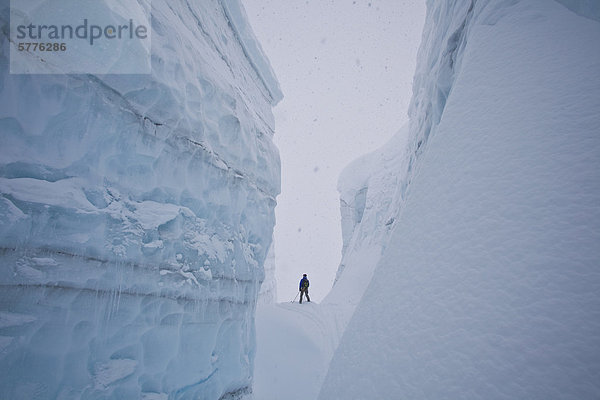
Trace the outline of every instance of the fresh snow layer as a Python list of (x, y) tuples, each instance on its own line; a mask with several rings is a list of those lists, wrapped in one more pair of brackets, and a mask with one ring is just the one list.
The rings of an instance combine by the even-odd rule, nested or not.
[[(266, 276), (263, 266), (272, 241), (275, 199), (281, 187), (279, 154), (274, 144), (272, 107), (282, 96), (273, 73), (250, 29), (240, 1), (152, 1), (152, 75), (9, 75), (9, 28), (9, 0), (0, 1), (0, 370), (0, 398), (15, 399), (145, 399), (188, 398), (217, 399), (225, 395), (240, 396), (250, 391), (255, 350), (254, 313), (260, 287)], [(267, 301), (275, 296), (272, 275), (260, 294)], [(131, 2), (132, 7), (150, 8), (150, 1)], [(65, 10), (74, 22), (81, 19), (76, 10)]]
[[(398, 204), (391, 232), (370, 283), (337, 348), (319, 396), (321, 400), (350, 399), (598, 399), (600, 395), (600, 179), (600, 52), (598, 48), (600, 25), (595, 18), (584, 18), (569, 10), (584, 10), (594, 2), (565, 2), (569, 9), (555, 2), (532, 0), (528, 1), (430, 2), (416, 71), (409, 138), (405, 161), (398, 164)], [(365, 176), (359, 176), (356, 181), (342, 184), (342, 199), (364, 186)], [(351, 293), (341, 291), (335, 295), (342, 299)]]
[(343, 324), (338, 323), (339, 316), (349, 314), (335, 306), (310, 302), (299, 304), (297, 298), (295, 302), (259, 305), (256, 313), (257, 347), (253, 395), (256, 400), (307, 400), (316, 399), (335, 348), (343, 330)]

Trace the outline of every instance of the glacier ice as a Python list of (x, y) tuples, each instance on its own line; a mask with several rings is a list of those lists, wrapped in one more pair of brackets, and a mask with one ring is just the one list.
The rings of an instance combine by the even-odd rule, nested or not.
[(265, 277), (261, 285), (259, 294), (258, 295), (258, 304), (266, 304), (275, 303), (277, 298), (277, 282), (275, 276), (275, 270), (276, 266), (275, 259), (274, 243), (272, 242), (267, 254), (266, 258), (264, 262), (264, 271)]
[[(250, 391), (254, 352), (254, 313), (261, 282), (265, 279), (264, 264), (272, 239), (275, 199), (280, 189), (280, 166), (278, 152), (272, 141), (274, 123), (271, 108), (282, 96), (273, 73), (249, 27), (240, 1), (152, 1), (152, 75), (9, 75), (9, 1), (0, 2), (0, 143), (0, 348), (0, 397), (38, 399), (215, 398)], [(274, 296), (263, 288), (265, 298)]]
[[(323, 400), (377, 398), (462, 399), (597, 399), (600, 393), (600, 273), (598, 269), (600, 233), (600, 139), (598, 135), (600, 100), (600, 54), (595, 46), (600, 35), (596, 2), (588, 1), (428, 1), (428, 12), (414, 80), (408, 142), (405, 149), (389, 146), (376, 154), (397, 151), (398, 162), (392, 165), (395, 191), (376, 183), (384, 174), (372, 155), (350, 166), (340, 182), (346, 236), (344, 260), (346, 266), (328, 298), (349, 296), (350, 281), (369, 280), (365, 291), (333, 357), (319, 397)], [(352, 263), (357, 265), (351, 272), (360, 270), (356, 249), (377, 247), (383, 248), (373, 272), (346, 274)], [(370, 228), (366, 217), (380, 211), (393, 218), (388, 235), (380, 224)], [(352, 174), (357, 164), (372, 170), (368, 173)], [(369, 205), (369, 197), (383, 200)], [(361, 209), (366, 188), (366, 206)]]

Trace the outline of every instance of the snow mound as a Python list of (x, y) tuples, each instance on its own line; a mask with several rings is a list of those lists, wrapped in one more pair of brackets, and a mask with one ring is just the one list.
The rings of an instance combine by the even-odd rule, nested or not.
[(291, 303), (267, 304), (258, 306), (256, 315), (257, 345), (254, 386), (254, 395), (257, 400), (296, 400), (315, 399), (327, 371), (328, 365), (343, 329), (335, 323), (339, 307), (306, 301), (301, 304), (297, 302)]

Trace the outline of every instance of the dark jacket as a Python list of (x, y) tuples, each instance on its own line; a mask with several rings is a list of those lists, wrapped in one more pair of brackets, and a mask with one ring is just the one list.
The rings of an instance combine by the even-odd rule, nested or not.
[(300, 282), (299, 287), (300, 292), (303, 288), (303, 287), (307, 289), (309, 286), (309, 279), (308, 281), (307, 277), (303, 277)]

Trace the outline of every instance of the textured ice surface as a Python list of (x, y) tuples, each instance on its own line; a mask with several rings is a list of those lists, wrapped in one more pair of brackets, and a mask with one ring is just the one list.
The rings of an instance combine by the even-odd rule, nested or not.
[(264, 273), (263, 264), (272, 240), (275, 198), (279, 191), (279, 156), (273, 142), (272, 105), (282, 97), (271, 70), (246, 23), (243, 9), (238, 1), (152, 1), (152, 75), (8, 75), (8, 0), (2, 0), (0, 7), (0, 146), (0, 397), (17, 399), (86, 398), (192, 398), (217, 399), (227, 393), (245, 393), (250, 385), (254, 352), (254, 310)]
[[(391, 234), (370, 283), (336, 351), (319, 397), (324, 400), (378, 398), (450, 399), (597, 399), (600, 395), (600, 249), (600, 135), (600, 81), (599, 22), (581, 16), (582, 10), (594, 10), (596, 2), (555, 2), (525, 1), (430, 2), (415, 79), (407, 157), (398, 170), (398, 206)], [(354, 189), (354, 209), (346, 213), (359, 215), (360, 191)], [(361, 188), (362, 176), (355, 183), (347, 182), (341, 188)], [(367, 193), (378, 189), (369, 184)]]
[(277, 283), (275, 277), (275, 267), (276, 269), (275, 259), (274, 246), (272, 242), (267, 254), (267, 256), (264, 262), (265, 278), (261, 285), (258, 300), (259, 303), (264, 304), (275, 303), (277, 296)]

